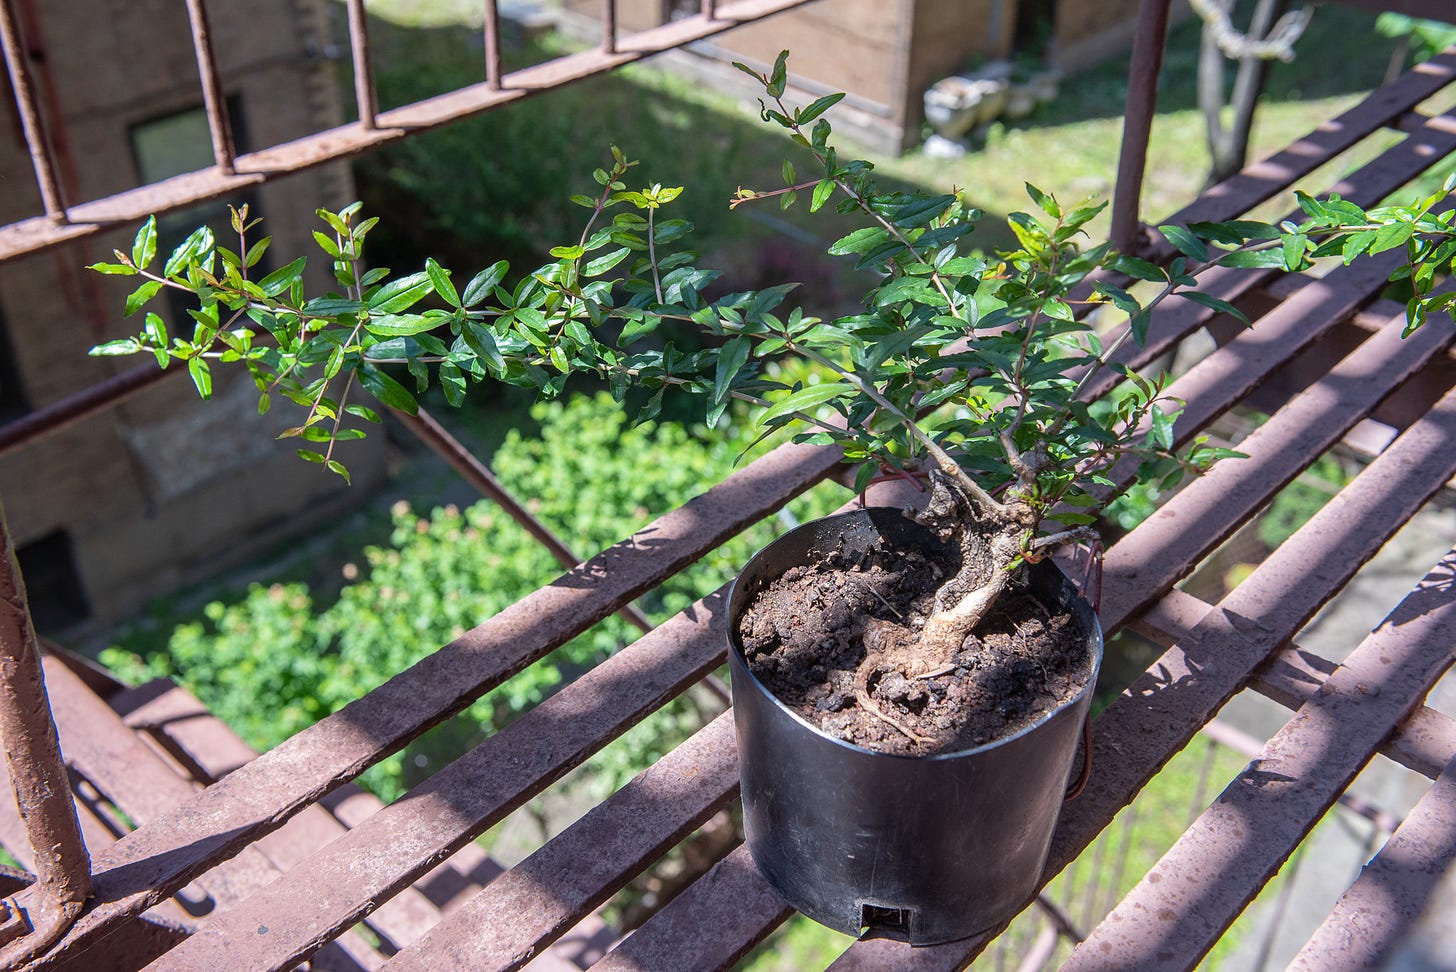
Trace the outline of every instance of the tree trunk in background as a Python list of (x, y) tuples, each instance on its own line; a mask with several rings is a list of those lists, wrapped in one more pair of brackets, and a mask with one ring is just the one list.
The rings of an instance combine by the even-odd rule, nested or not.
[[(1255, 106), (1267, 79), (1269, 61), (1252, 57), (1240, 59), (1231, 97), (1226, 103), (1224, 94), (1225, 56), (1219, 48), (1213, 31), (1206, 23), (1203, 29), (1198, 72), (1198, 105), (1204, 117), (1211, 162), (1206, 185), (1217, 183), (1241, 170), (1245, 166)], [(1263, 39), (1289, 6), (1288, 0), (1259, 0), (1246, 34), (1252, 39)], [(1232, 116), (1226, 126), (1224, 116), (1225, 109), (1231, 109)]]

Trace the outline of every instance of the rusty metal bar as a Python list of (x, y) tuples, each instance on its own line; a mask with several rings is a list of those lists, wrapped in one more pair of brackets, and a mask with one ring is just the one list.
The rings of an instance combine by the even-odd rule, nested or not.
[(485, 82), (381, 113), (377, 128), (369, 131), (355, 122), (237, 157), (234, 171), (225, 173), (215, 168), (187, 174), (68, 208), (70, 223), (60, 227), (47, 218), (37, 218), (0, 226), (0, 262), (158, 214), (239, 191), (271, 179), (343, 158), (536, 94), (620, 68), (654, 55), (808, 3), (814, 0), (739, 0), (719, 7), (717, 19), (689, 18), (632, 34), (630, 49), (609, 54), (600, 50), (585, 51), (511, 73), (497, 90)]
[[(1348, 658), (1135, 887), (1074, 952), (1064, 969), (1074, 972), (1104, 967), (1107, 954), (1139, 970), (1183, 970), (1195, 965), (1305, 837), (1413, 705), (1418, 703), (1451, 664), (1456, 634), (1456, 552), (1452, 550)], [(1178, 915), (1174, 926), (1157, 916), (1168, 912)]]
[(1333, 910), (1288, 966), (1291, 972), (1318, 972), (1332, 968), (1382, 968), (1395, 950), (1402, 944), (1440, 878), (1456, 861), (1456, 757), (1452, 758), (1431, 788), (1413, 808), (1391, 838), (1337, 902)]
[(1165, 46), (1171, 0), (1140, 0), (1133, 49), (1129, 65), (1128, 88), (1122, 141), (1112, 207), (1110, 239), (1114, 247), (1125, 252), (1136, 252), (1140, 246), (1139, 202), (1153, 117), (1156, 110), (1156, 90)]
[[(1423, 705), (1413, 711), (1402, 726), (1381, 748), (1381, 753), (1398, 764), (1433, 779), (1441, 773), (1451, 754), (1456, 752), (1456, 719)], [(1337, 664), (1294, 644), (1282, 648), (1256, 672), (1249, 688), (1292, 710), (1304, 705), (1328, 676), (1338, 668)], [(1182, 639), (1191, 637), (1194, 628), (1217, 607), (1176, 588), (1128, 624), (1130, 628), (1160, 645), (1170, 648)]]
[(134, 394), (156, 384), (170, 375), (182, 373), (185, 369), (177, 368), (163, 370), (150, 363), (96, 383), (40, 409), (31, 412), (0, 427), (0, 455), (4, 455), (40, 439), (56, 433), (90, 416), (114, 407)]
[(56, 164), (39, 109), (18, 22), (11, 0), (0, 0), (0, 38), (22, 127), (47, 221), (63, 224), (67, 218), (65, 201), (58, 178)]
[[(97, 857), (97, 904), (81, 918), (57, 947), (58, 956), (73, 953), (175, 890), (205, 868), (280, 825), (301, 808), (464, 707), (488, 690), (673, 574), (825, 477), (841, 459), (837, 449), (786, 444), (743, 468), (684, 507), (664, 515), (635, 534), (501, 612), (394, 678), (209, 787), (187, 804), (122, 839)], [(585, 717), (579, 710), (562, 716), (562, 726)], [(666, 626), (661, 626), (627, 650), (644, 644)]]
[[(472, 486), (500, 507), (536, 540), (551, 553), (561, 566), (570, 569), (581, 561), (560, 538), (528, 510), (501, 484), (488, 467), (422, 408), (415, 414), (395, 410), (391, 413), (421, 441), (445, 461)], [(618, 611), (621, 616), (644, 633), (653, 629), (652, 622), (635, 605), (627, 604)]]
[[(617, 735), (722, 662), (726, 644), (723, 621), (728, 596), (725, 588), (706, 598), (610, 658), (411, 791), (409, 797), (383, 809), (313, 855), (262, 894), (227, 913), (214, 916), (206, 930), (169, 955), (156, 971), (207, 968), (246, 946), (252, 963), (274, 967), (291, 966), (331, 933), (352, 926), (381, 900), (522, 804)], [(266, 941), (256, 941), (252, 931), (262, 924), (271, 929)], [(357, 864), (362, 858), (371, 861), (367, 874), (360, 873)]]
[(601, 12), (602, 28), (601, 51), (606, 54), (612, 55), (617, 53), (617, 9), (616, 0), (601, 0), (602, 4)]
[(732, 716), (726, 713), (637, 776), (634, 780), (448, 916), (414, 945), (400, 952), (386, 965), (390, 972), (429, 972), (443, 968), (472, 969), (478, 972), (514, 970), (623, 886), (633, 876), (710, 817), (737, 793), (738, 780)]
[[(1420, 138), (1407, 139), (1328, 189), (1362, 206), (1373, 206), (1428, 169), (1434, 160), (1456, 150), (1456, 134), (1434, 125), (1426, 125)], [(1179, 301), (1170, 307), (1164, 305), (1150, 323), (1145, 343), (1128, 342), (1112, 359), (1135, 369), (1144, 367), (1215, 317), (1215, 312), (1188, 301)], [(1250, 270), (1216, 267), (1200, 275), (1200, 289), (1234, 303), (1280, 275), (1279, 270)], [(1088, 397), (1104, 396), (1118, 381), (1114, 369), (1106, 369), (1087, 386)], [(1185, 222), (1187, 209), (1168, 222)], [(1293, 211), (1288, 218), (1303, 219), (1302, 212)]]
[(39, 646), (29, 612), (24, 585), (4, 513), (0, 507), (0, 739), (18, 807), (32, 848), (36, 881), (25, 893), (25, 905), (21, 910), (29, 927), (24, 935), (0, 950), (0, 964), (11, 968), (47, 948), (68, 929), (93, 891), (89, 857), (83, 839), (47, 696)]
[(216, 168), (223, 175), (234, 175), (235, 150), (224, 91), (216, 65), (210, 29), (204, 0), (186, 0), (193, 41), (205, 108), (208, 119)]
[(502, 72), (500, 19), (497, 0), (484, 0), (483, 37), (485, 57), (486, 83), (488, 89), (498, 91), (501, 87)]
[[(1193, 569), (1203, 554), (1227, 537), (1379, 403), (1386, 394), (1452, 342), (1450, 329), (1421, 330), (1404, 340), (1397, 325), (1369, 339), (1240, 443), (1238, 448), (1250, 458), (1215, 465), (1136, 528), (1137, 545), (1118, 544), (1104, 557), (1102, 612), (1104, 626), (1115, 626), (1170, 588), (1182, 576)], [(1144, 557), (1149, 550), (1157, 550), (1156, 561)], [(1198, 523), (1198, 530), (1189, 530), (1188, 522)]]
[(360, 126), (366, 130), (376, 130), (378, 108), (368, 31), (367, 15), (363, 0), (346, 0), (348, 25), (357, 113)]
[[(692, 969), (702, 972), (729, 968), (795, 912), (774, 892), (763, 893), (767, 886), (745, 846), (741, 845), (692, 885), (682, 892), (593, 967), (594, 972), (637, 972), (644, 969)], [(883, 970), (904, 967), (893, 963), (877, 967)]]

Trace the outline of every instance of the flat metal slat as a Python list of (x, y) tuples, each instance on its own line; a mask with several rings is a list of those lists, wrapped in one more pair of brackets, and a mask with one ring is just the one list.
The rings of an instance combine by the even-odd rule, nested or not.
[[(729, 968), (795, 912), (765, 882), (744, 845), (739, 846), (590, 968), (595, 972), (632, 972), (689, 969), (699, 972)], [(887, 964), (882, 969), (899, 968)]]
[[(1438, 119), (1428, 119), (1416, 133), (1326, 189), (1362, 206), (1374, 206), (1456, 149), (1456, 133)], [(1219, 315), (1198, 303), (1174, 298), (1160, 308), (1150, 323), (1144, 344), (1127, 344), (1112, 359), (1142, 369)], [(1275, 268), (1256, 270), (1215, 267), (1199, 275), (1199, 290), (1235, 304), (1244, 298), (1284, 274)], [(1086, 394), (1094, 398), (1107, 394), (1119, 379), (1110, 369), (1090, 382)], [(1286, 218), (1303, 221), (1303, 213), (1297, 210), (1286, 214)], [(1180, 214), (1163, 222), (1186, 222)]]
[(392, 972), (433, 972), (438, 969), (511, 970), (519, 968), (549, 942), (623, 886), (636, 873), (704, 821), (737, 793), (738, 771), (731, 713), (725, 713), (678, 747), (456, 911), (413, 946), (393, 957), (385, 966)]
[[(156, 970), (205, 968), (242, 953), (258, 967), (281, 967), (301, 959), (337, 931), (354, 924), (382, 900), (543, 789), (605, 743), (721, 663), (726, 642), (721, 619), (726, 603), (726, 588), (691, 607), (616, 654), (390, 805), (302, 862), (262, 894), (210, 922), (207, 928), (159, 962)], [(254, 934), (260, 925), (270, 929), (265, 939)]]
[(1289, 972), (1322, 972), (1333, 967), (1381, 968), (1403, 940), (1440, 879), (1456, 861), (1456, 756), (1452, 760), (1355, 882), (1338, 901), (1328, 917), (1290, 963)]
[(96, 896), (57, 948), (59, 957), (105, 933), (109, 927), (168, 895), (201, 871), (278, 826), (301, 808), (471, 702), (476, 697), (678, 571), (823, 478), (839, 461), (838, 449), (787, 444), (753, 462), (698, 497), (511, 606), (360, 699), (305, 730), (203, 791), (194, 799), (108, 848), (95, 862)]
[[(1351, 148), (1376, 131), (1394, 122), (1456, 80), (1456, 50), (1449, 50), (1413, 68), (1392, 83), (1378, 88), (1350, 110), (1322, 123), (1310, 133), (1278, 151), (1250, 165), (1237, 174), (1200, 194), (1199, 198), (1163, 222), (1221, 221), (1235, 218), (1284, 191), (1328, 161)], [(1172, 248), (1164, 245), (1157, 255), (1172, 256)]]
[[(1415, 709), (1382, 747), (1381, 753), (1400, 765), (1434, 779), (1456, 753), (1456, 719), (1424, 705)], [(1297, 709), (1311, 698), (1328, 676), (1339, 667), (1336, 663), (1292, 644), (1281, 649), (1256, 671), (1249, 688), (1292, 710)], [(1131, 629), (1165, 647), (1171, 647), (1190, 635), (1200, 620), (1217, 607), (1176, 588), (1166, 594), (1129, 624)]]
[(1338, 798), (1412, 706), (1418, 704), (1453, 661), (1451, 646), (1456, 643), (1456, 586), (1451, 583), (1456, 556), (1453, 549), (1361, 644), (1159, 861), (1088, 936), (1062, 968), (1074, 972), (1104, 968), (1108, 957), (1149, 972), (1191, 969), (1214, 944)]
[[(1248, 458), (1222, 462), (1181, 491), (1108, 552), (1103, 567), (1104, 592), (1101, 607), (1104, 626), (1113, 630), (1191, 570), (1208, 551), (1256, 513), (1272, 496), (1335, 442), (1397, 385), (1453, 340), (1449, 329), (1439, 328), (1401, 340), (1399, 330), (1389, 328), (1360, 345), (1323, 377), (1239, 444)], [(1238, 351), (1231, 345), (1216, 353), (1237, 356)]]
[(187, 174), (97, 200), (76, 203), (65, 210), (70, 222), (62, 224), (43, 216), (0, 226), (0, 262), (182, 207), (236, 193), (270, 179), (371, 150), (413, 134), (538, 93), (614, 70), (645, 58), (802, 5), (812, 0), (742, 0), (718, 7), (715, 18), (691, 17), (622, 38), (613, 54), (594, 49), (508, 74), (496, 88), (485, 82), (379, 114), (374, 127), (352, 123), (252, 153), (237, 156), (231, 173), (215, 168)]

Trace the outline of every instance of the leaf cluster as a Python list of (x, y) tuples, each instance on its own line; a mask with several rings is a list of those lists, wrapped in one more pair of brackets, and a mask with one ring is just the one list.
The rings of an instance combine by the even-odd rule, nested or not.
[[(790, 425), (802, 441), (838, 445), (859, 468), (858, 485), (889, 469), (953, 475), (984, 510), (1024, 527), (1027, 554), (1044, 546), (1044, 523), (1057, 524), (1056, 538), (1083, 536), (1110, 495), (1109, 469), (1127, 458), (1141, 463), (1141, 478), (1170, 483), (1233, 453), (1198, 442), (1180, 452), (1173, 426), (1177, 408), (1162, 384), (1117, 365), (1116, 353), (1127, 340), (1142, 341), (1153, 309), (1175, 296), (1242, 319), (1238, 308), (1198, 289), (1198, 276), (1213, 266), (1302, 270), (1327, 257), (1346, 261), (1404, 246), (1407, 259), (1396, 275), (1411, 282), (1410, 328), (1453, 308), (1451, 291), (1436, 287), (1456, 261), (1451, 212), (1435, 209), (1452, 187), (1415, 205), (1365, 210), (1335, 196), (1322, 201), (1300, 193), (1304, 223), (1221, 222), (1160, 227), (1177, 254), (1165, 267), (1088, 242), (1084, 227), (1102, 208), (1091, 200), (1068, 207), (1029, 183), (1030, 211), (1010, 214), (1016, 249), (987, 257), (969, 242), (982, 214), (951, 194), (881, 191), (868, 161), (842, 159), (830, 142), (833, 94), (796, 109), (786, 104), (786, 51), (766, 74), (738, 65), (764, 87), (761, 116), (810, 152), (816, 169), (802, 174), (786, 162), (782, 188), (739, 190), (730, 206), (775, 198), (786, 208), (806, 193), (812, 211), (832, 203), (862, 223), (827, 251), (878, 275), (856, 312), (825, 321), (788, 302), (794, 283), (729, 293), (686, 245), (692, 223), (663, 215), (683, 189), (627, 181), (636, 164), (613, 146), (610, 166), (594, 171), (597, 192), (571, 199), (590, 213), (577, 240), (551, 248), (550, 261), (514, 278), (503, 260), (461, 281), (434, 260), (405, 277), (367, 265), (362, 252), (374, 219), (360, 219), (357, 205), (319, 215), (327, 228), (314, 234), (339, 288), (319, 297), (305, 294), (302, 257), (254, 282), (250, 274), (269, 241), (250, 242), (246, 210), (234, 214), (237, 249), (225, 248), (200, 229), (155, 271), (155, 223), (142, 227), (130, 253), (93, 269), (145, 278), (125, 306), (136, 314), (165, 287), (183, 290), (197, 299), (190, 336), (169, 336), (160, 316), (149, 311), (140, 334), (95, 348), (97, 354), (153, 353), (161, 366), (184, 361), (204, 398), (210, 393), (210, 364), (240, 362), (258, 385), (260, 412), (278, 395), (304, 408), (304, 419), (281, 434), (306, 442), (299, 455), (347, 477), (333, 449), (379, 419), (377, 411), (350, 399), (361, 392), (387, 407), (414, 413), (418, 395), (433, 384), (458, 405), (472, 382), (499, 381), (531, 388), (544, 400), (559, 396), (573, 377), (600, 383), (641, 422), (654, 418), (669, 387), (701, 394), (707, 423), (715, 426), (735, 399), (755, 405), (764, 435)], [(1103, 402), (1089, 400), (1089, 379), (1105, 368), (1120, 374), (1120, 390)], [(1128, 318), (1125, 325), (1100, 329), (1093, 323), (1104, 306)], [(772, 369), (785, 356), (805, 360), (813, 371)]]

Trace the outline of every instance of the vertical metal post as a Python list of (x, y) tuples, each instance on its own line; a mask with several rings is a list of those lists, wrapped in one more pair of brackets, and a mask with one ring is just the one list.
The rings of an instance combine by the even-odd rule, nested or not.
[(217, 70), (211, 40), (210, 30), (203, 0), (186, 0), (206, 112), (208, 117), (216, 167), (224, 174), (233, 174), (235, 153), (225, 97)]
[(701, 13), (704, 18), (710, 20), (716, 19), (716, 9), (717, 5), (716, 0), (702, 0), (702, 4)]
[(347, 0), (347, 12), (355, 92), (359, 124), (367, 131), (377, 128), (377, 100), (373, 76), (367, 28), (367, 16), (362, 0)]
[(1111, 241), (1114, 247), (1125, 252), (1134, 252), (1140, 244), (1139, 199), (1145, 171), (1147, 150), (1156, 102), (1156, 88), (1165, 46), (1171, 0), (1142, 0), (1139, 6), (1138, 19), (1129, 68), (1123, 135), (1112, 209)]
[(33, 850), (37, 881), (24, 892), (25, 918), (33, 931), (0, 952), (0, 964), (7, 968), (49, 946), (70, 925), (91, 893), (90, 859), (81, 836), (70, 785), (46, 695), (38, 642), (28, 609), (24, 586), (3, 511), (0, 507), (0, 738), (21, 815)]
[(602, 27), (602, 51), (607, 54), (615, 54), (617, 50), (617, 15), (616, 0), (603, 0)]
[(0, 41), (16, 101), (23, 131), (46, 215), (59, 222), (66, 222), (65, 204), (57, 176), (55, 163), (41, 118), (16, 15), (10, 0), (0, 0)]
[(486, 77), (488, 87), (493, 90), (499, 90), (501, 86), (502, 71), (501, 66), (501, 35), (497, 0), (484, 0), (484, 38)]

